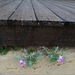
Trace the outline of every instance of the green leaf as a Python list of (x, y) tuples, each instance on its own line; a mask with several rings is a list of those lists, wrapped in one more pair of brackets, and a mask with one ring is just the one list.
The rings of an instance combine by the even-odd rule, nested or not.
[(68, 50), (70, 48), (66, 47), (65, 50)]
[(18, 53), (14, 52), (14, 56), (18, 55), (16, 54)]
[(12, 46), (13, 50), (17, 50), (17, 46), (13, 46), (13, 48)]
[(63, 59), (64, 60), (66, 60), (65, 56)]
[(56, 49), (56, 46), (53, 46), (52, 49)]
[(45, 57), (43, 56), (39, 56), (38, 55), (37, 60), (42, 59)]
[(24, 49), (24, 51), (26, 55), (27, 57), (28, 55), (28, 53), (26, 49)]
[(63, 56), (65, 53), (64, 51), (63, 53), (59, 53), (59, 55)]
[(33, 64), (32, 60), (31, 62), (30, 60), (28, 64), (29, 66), (30, 68)]
[(19, 55), (15, 52), (14, 51), (14, 56), (15, 56), (21, 60), (26, 60), (24, 56)]
[(57, 52), (58, 48), (58, 47), (56, 47), (55, 49)]
[(31, 53), (30, 52), (30, 56), (36, 55), (35, 54), (35, 52)]
[(38, 51), (37, 50), (37, 55), (42, 55), (42, 52)]
[(18, 47), (19, 49), (20, 51), (22, 47)]
[(50, 49), (49, 50), (46, 46), (42, 46), (39, 48), (43, 50), (42, 51), (48, 52)]

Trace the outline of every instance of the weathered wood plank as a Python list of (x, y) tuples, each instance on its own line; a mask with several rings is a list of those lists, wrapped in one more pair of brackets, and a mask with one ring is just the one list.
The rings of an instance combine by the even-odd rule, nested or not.
[(28, 21), (26, 20), (31, 21), (36, 21), (36, 18), (32, 7), (31, 0), (24, 0), (20, 6), (9, 19), (10, 20), (19, 20), (23, 21), (21, 20)]
[(63, 19), (64, 21), (75, 22), (75, 15), (71, 13), (60, 8), (52, 4), (47, 1), (48, 2), (44, 1), (39, 1), (42, 3), (48, 8), (52, 11), (57, 15)]
[[(61, 3), (66, 3), (64, 4), (73, 5), (71, 6), (75, 5), (75, 1), (60, 1)], [(58, 2), (59, 2), (59, 1), (58, 1)]]
[(42, 20), (42, 21), (46, 20), (44, 21), (48, 21), (48, 19), (43, 11), (43, 9), (40, 5), (36, 0), (32, 1), (32, 2), (36, 16), (38, 21)]
[(7, 1), (5, 0), (0, 0), (0, 2)]
[(19, 5), (21, 2), (20, 0), (16, 1), (14, 1), (10, 3), (5, 6), (0, 8), (0, 20), (7, 20), (10, 16), (15, 10)]
[(37, 1), (33, 0), (32, 3), (33, 4), (35, 13), (38, 20), (41, 21), (42, 19), (42, 21), (46, 20), (49, 21), (64, 21), (60, 18), (47, 8), (36, 0)]
[[(68, 4), (64, 2), (64, 3), (60, 1), (53, 1), (56, 2), (65, 6), (75, 9), (75, 6), (73, 5)], [(75, 2), (75, 1), (74, 0), (74, 2)]]
[(65, 6), (60, 3), (61, 4), (57, 3), (48, 1), (51, 3), (55, 5), (64, 10), (72, 13), (75, 14), (75, 10), (72, 8)]
[(9, 3), (13, 1), (14, 0), (4, 0), (0, 2), (0, 7), (4, 6)]
[(67, 5), (74, 6), (75, 5), (75, 1), (55, 1), (58, 2), (63, 3)]

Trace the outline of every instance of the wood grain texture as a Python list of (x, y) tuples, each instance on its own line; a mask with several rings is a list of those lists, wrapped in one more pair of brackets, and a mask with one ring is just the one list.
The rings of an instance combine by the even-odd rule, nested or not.
[(21, 2), (20, 0), (16, 1), (14, 1), (10, 3), (5, 6), (0, 8), (0, 20), (8, 20), (8, 19), (10, 16), (15, 10)]
[(14, 0), (4, 0), (0, 1), (0, 7), (4, 6), (13, 1)]
[(75, 47), (75, 6), (74, 2), (70, 1), (69, 0), (67, 4), (67, 1), (56, 1), (52, 0), (54, 1), (44, 0), (0, 0), (0, 7), (1, 5), (0, 10), (0, 46), (16, 46), (14, 45), (19, 46), (38, 46), (42, 45), (51, 46), (57, 45), (55, 46), (71, 46)]
[[(61, 1), (53, 1), (63, 5), (67, 7), (71, 7), (71, 8), (75, 9), (75, 4), (72, 3), (73, 4), (68, 4), (71, 2), (63, 1), (65, 2)], [(75, 1), (73, 2), (75, 3)]]
[(68, 26), (58, 27), (43, 26), (0, 26), (0, 36), (1, 34), (0, 39), (0, 46), (16, 46), (14, 45), (19, 46), (40, 46), (41, 45), (52, 46), (56, 45), (57, 46), (70, 46), (68, 47), (73, 46), (74, 48), (75, 44), (75, 34), (74, 36), (75, 32), (75, 27)]
[(57, 20), (62, 21), (64, 21), (62, 19), (57, 16), (51, 11), (39, 2), (36, 0), (34, 1), (32, 1), (33, 7), (34, 5), (34, 10), (36, 14), (38, 20), (41, 21), (39, 20), (46, 21), (59, 21)]
[(32, 20), (36, 21), (35, 15), (33, 9), (31, 2), (31, 0), (24, 0), (22, 3), (14, 13), (9, 19), (12, 20), (23, 20), (28, 21), (26, 20), (34, 21)]
[(44, 0), (45, 1), (38, 0), (42, 3), (48, 8), (52, 11), (57, 15), (63, 19), (64, 21), (75, 22), (75, 15), (63, 9), (62, 9), (59, 7), (55, 5), (53, 5), (53, 4), (48, 2), (47, 0), (47, 2)]
[[(54, 22), (56, 21), (61, 23), (64, 22), (75, 22), (75, 11), (73, 7), (75, 7), (74, 4), (75, 1), (57, 1), (41, 0), (7, 0), (5, 1), (6, 0), (0, 2), (5, 2), (5, 3), (9, 1), (10, 3), (7, 4), (2, 7), (0, 7), (0, 24), (2, 20), (2, 24), (0, 25), (2, 25), (4, 21), (5, 24), (4, 25), (11, 23), (12, 25), (16, 24), (15, 25), (21, 24), (22, 25), (31, 24), (29, 25), (37, 24), (39, 20), (39, 24), (42, 20), (42, 23), (50, 22)], [(5, 22), (6, 20), (6, 24)], [(11, 1), (13, 2), (10, 2)]]
[(51, 3), (59, 7), (64, 10), (69, 12), (75, 14), (75, 10), (73, 8), (65, 6), (61, 3), (60, 4), (56, 2), (52, 2), (48, 1)]

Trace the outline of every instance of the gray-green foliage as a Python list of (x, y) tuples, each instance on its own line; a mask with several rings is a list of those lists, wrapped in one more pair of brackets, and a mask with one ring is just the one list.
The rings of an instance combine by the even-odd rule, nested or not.
[(55, 51), (46, 53), (48, 54), (48, 57), (49, 61), (55, 61), (59, 58), (59, 54), (57, 53), (58, 51), (58, 47), (56, 47)]
[(40, 46), (39, 49), (42, 49), (43, 52), (49, 52), (50, 50), (48, 47), (44, 46)]
[(25, 48), (24, 51), (26, 56), (20, 55), (22, 54), (18, 55), (15, 51), (14, 56), (15, 56), (21, 60), (22, 60), (27, 63), (25, 64), (28, 65), (30, 67), (37, 62), (37, 60), (41, 59), (42, 57), (43, 59), (42, 53), (39, 51), (36, 52), (38, 53), (34, 52), (28, 53), (28, 52)]
[[(56, 61), (59, 57), (60, 54), (61, 56), (64, 55), (64, 52), (60, 53), (58, 53), (58, 47), (53, 47), (54, 51), (52, 52), (50, 52), (50, 49), (44, 46), (40, 46), (39, 49), (42, 49), (40, 50), (45, 51), (46, 55), (48, 55), (49, 62), (50, 61)], [(64, 57), (64, 59), (65, 59), (65, 58)]]

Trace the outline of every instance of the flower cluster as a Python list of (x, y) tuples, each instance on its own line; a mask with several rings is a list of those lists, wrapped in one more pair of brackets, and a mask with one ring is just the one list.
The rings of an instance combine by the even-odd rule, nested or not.
[(56, 61), (61, 62), (62, 59), (63, 61), (63, 56), (60, 56), (59, 54), (59, 59)]
[(26, 62), (23, 62), (21, 59), (19, 62), (19, 66), (22, 67), (22, 63), (24, 63), (25, 66), (26, 64)]

